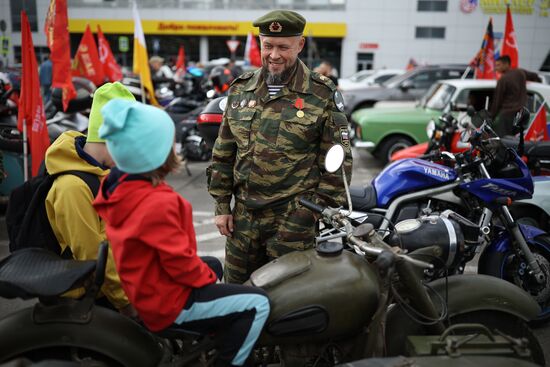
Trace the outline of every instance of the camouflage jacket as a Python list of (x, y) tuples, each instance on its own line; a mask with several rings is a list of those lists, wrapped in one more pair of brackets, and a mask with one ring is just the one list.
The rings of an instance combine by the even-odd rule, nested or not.
[(300, 195), (307, 195), (318, 204), (340, 205), (345, 202), (345, 194), (340, 169), (333, 175), (324, 170), (324, 159), (327, 151), (334, 143), (343, 145), (346, 152), (346, 172), (350, 180), (352, 159), (348, 134), (348, 125), (341, 96), (329, 79), (310, 70), (299, 60), (297, 70), (287, 85), (274, 96), (270, 96), (260, 70), (243, 74), (232, 83), (219, 133), (213, 149), (212, 163), (208, 170), (208, 188), (216, 203), (216, 215), (229, 214), (232, 195), (251, 209), (267, 208), (282, 204)]

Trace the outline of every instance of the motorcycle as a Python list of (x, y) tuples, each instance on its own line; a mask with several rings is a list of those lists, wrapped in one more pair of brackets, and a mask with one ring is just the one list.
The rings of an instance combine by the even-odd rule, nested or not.
[[(419, 159), (404, 159), (390, 164), (375, 178), (371, 186), (350, 188), (354, 220), (371, 223), (380, 231), (384, 233), (390, 226), (406, 234), (410, 243), (425, 243), (443, 241), (450, 244), (455, 242), (453, 235), (445, 230), (449, 226), (441, 226), (439, 230), (426, 231), (426, 225), (431, 222), (427, 217), (433, 213), (442, 213), (450, 209), (479, 226), (479, 230), (473, 229), (476, 238), (468, 243), (460, 258), (446, 264), (445, 271), (451, 273), (463, 273), (466, 263), (472, 260), (477, 253), (481, 252), (477, 272), (498, 277), (510, 281), (526, 290), (540, 304), (542, 311), (537, 321), (547, 321), (550, 317), (550, 236), (540, 229), (517, 222), (511, 214), (509, 207), (515, 200), (531, 199), (534, 188), (533, 181), (526, 165), (514, 150), (505, 147), (486, 122), (473, 133), (469, 141), (472, 147), (469, 151), (455, 155), (443, 151), (439, 160), (447, 160), (447, 166)], [(427, 275), (437, 278), (442, 276), (440, 272)], [(454, 162), (454, 168), (449, 167), (450, 162)]]
[[(413, 250), (407, 254), (386, 244), (370, 224), (355, 226), (339, 209), (323, 208), (302, 198), (302, 205), (316, 211), (352, 244), (354, 251), (344, 251), (341, 243), (326, 240), (313, 249), (287, 254), (267, 264), (252, 274), (247, 284), (263, 288), (270, 298), (271, 312), (250, 359), (252, 365), (279, 364), (283, 366), (329, 366), (374, 356), (423, 355), (442, 363), (452, 355), (462, 354), (461, 359), (466, 363), (477, 354), (484, 354), (483, 362), (506, 355), (508, 365), (518, 365), (524, 360), (544, 365), (544, 355), (540, 344), (525, 322), (537, 316), (540, 309), (534, 300), (521, 289), (500, 279), (482, 275), (456, 275), (423, 284), (421, 276), (423, 270), (434, 266), (422, 260), (427, 254), (443, 257), (437, 246), (423, 250), (419, 259)], [(0, 362), (25, 357), (33, 361), (55, 358), (97, 365), (121, 366), (212, 366), (216, 359), (215, 340), (212, 335), (202, 335), (171, 327), (157, 333), (150, 332), (140, 324), (116, 312), (97, 305), (94, 301), (103, 282), (108, 245), (102, 244), (97, 262), (66, 260), (42, 249), (27, 249), (15, 252), (0, 262), (0, 297), (39, 297), (39, 303), (9, 315), (0, 320)], [(83, 299), (71, 300), (59, 296), (82, 282), (87, 288)], [(491, 336), (475, 343), (467, 343), (481, 333)], [(343, 162), (343, 148), (337, 145), (336, 151), (341, 150), (338, 166)], [(459, 236), (463, 225), (457, 222), (453, 224)], [(413, 348), (408, 344), (415, 337)]]
[[(467, 113), (460, 120), (456, 118), (450, 113), (445, 113), (436, 120), (431, 119), (426, 128), (426, 132), (429, 138), (428, 142), (415, 145), (398, 151), (391, 156), (390, 163), (405, 158), (414, 158), (429, 159), (433, 156), (432, 153), (437, 153), (443, 151), (447, 151), (453, 153), (461, 153), (469, 149), (468, 144), (461, 141), (461, 133), (467, 128), (469, 123), (468, 119), (475, 115), (476, 111), (469, 107)], [(550, 142), (536, 142), (523, 140), (525, 126), (529, 119), (525, 119), (516, 129), (519, 133), (519, 138), (507, 137), (501, 138), (504, 145), (517, 150), (525, 161), (534, 176), (546, 175), (550, 175)], [(529, 111), (525, 109), (521, 111), (521, 116), (529, 117)]]

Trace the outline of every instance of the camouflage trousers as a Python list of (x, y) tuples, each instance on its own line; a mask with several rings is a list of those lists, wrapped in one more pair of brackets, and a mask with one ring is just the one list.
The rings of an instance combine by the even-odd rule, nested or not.
[(241, 284), (245, 282), (255, 270), (272, 260), (287, 253), (298, 250), (305, 250), (313, 247), (316, 233), (316, 219), (313, 213), (299, 204), (298, 198), (278, 207), (258, 210), (250, 210), (244, 204), (237, 202), (233, 211), (234, 230), (232, 236), (227, 238), (225, 253), (225, 261), (224, 274), (226, 283), (236, 283)]

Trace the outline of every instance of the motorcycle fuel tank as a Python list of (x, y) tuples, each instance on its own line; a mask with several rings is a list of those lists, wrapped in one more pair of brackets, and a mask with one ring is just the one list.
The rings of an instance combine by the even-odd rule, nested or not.
[(280, 345), (294, 343), (312, 343), (352, 335), (360, 331), (369, 321), (377, 309), (379, 298), (379, 288), (376, 274), (372, 266), (362, 257), (349, 251), (343, 251), (333, 254), (321, 254), (313, 249), (287, 254), (267, 264), (253, 273), (249, 281), (252, 285), (263, 288), (270, 298), (271, 312), (259, 341), (260, 345)]
[(377, 202), (379, 207), (385, 207), (396, 197), (406, 193), (436, 186), (454, 181), (457, 177), (457, 173), (453, 170), (445, 166), (419, 159), (404, 159), (395, 162), (389, 165), (373, 180), (373, 184), (376, 190), (377, 196)]

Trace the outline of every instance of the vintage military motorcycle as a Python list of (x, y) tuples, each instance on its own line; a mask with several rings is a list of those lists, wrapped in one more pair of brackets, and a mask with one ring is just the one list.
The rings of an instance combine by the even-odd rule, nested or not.
[[(457, 275), (425, 284), (421, 281), (423, 270), (434, 266), (422, 260), (431, 256), (446, 257), (438, 246), (425, 247), (417, 257), (414, 250), (406, 254), (385, 244), (370, 224), (355, 227), (341, 210), (321, 207), (302, 199), (303, 205), (321, 213), (324, 221), (337, 228), (352, 246), (353, 251), (345, 250), (340, 242), (321, 241), (315, 249), (287, 254), (267, 264), (253, 273), (248, 284), (265, 289), (270, 298), (271, 313), (251, 358), (252, 365), (279, 364), (283, 366), (330, 366), (367, 357), (405, 355), (437, 359), (462, 358), (467, 364), (470, 354), (485, 354), (509, 357), (510, 365), (518, 366), (526, 360), (544, 365), (544, 356), (541, 346), (526, 324), (539, 313), (539, 306), (522, 289), (500, 279), (481, 275)], [(64, 260), (42, 249), (27, 249), (15, 252), (0, 262), (0, 297), (38, 298), (38, 304), (13, 313), (0, 320), (0, 362), (23, 357), (37, 362), (47, 359), (68, 360), (96, 366), (212, 366), (216, 359), (215, 340), (209, 335), (200, 335), (171, 328), (153, 334), (140, 324), (116, 312), (97, 305), (94, 301), (103, 280), (108, 247), (102, 244), (97, 261)], [(84, 283), (88, 292), (81, 300), (70, 300), (59, 296), (69, 289)], [(464, 238), (461, 223), (446, 219), (453, 227), (460, 245)], [(336, 166), (327, 165), (327, 169), (335, 171), (343, 162), (343, 148), (337, 145), (335, 151), (341, 156)]]

